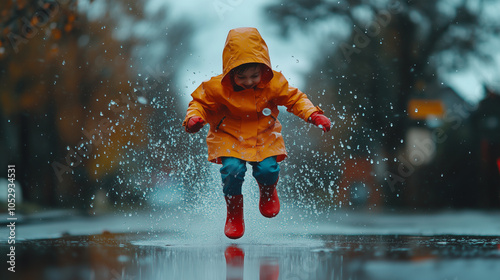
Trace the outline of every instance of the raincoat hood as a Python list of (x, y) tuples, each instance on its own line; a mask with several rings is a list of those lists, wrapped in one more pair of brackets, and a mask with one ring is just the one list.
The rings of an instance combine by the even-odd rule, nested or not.
[(261, 76), (261, 81), (257, 87), (261, 87), (265, 85), (273, 78), (273, 74), (267, 45), (256, 28), (246, 27), (229, 30), (223, 51), (223, 78), (221, 83), (226, 86), (232, 86), (231, 75), (231, 70), (243, 64), (250, 63), (259, 63), (263, 64)]

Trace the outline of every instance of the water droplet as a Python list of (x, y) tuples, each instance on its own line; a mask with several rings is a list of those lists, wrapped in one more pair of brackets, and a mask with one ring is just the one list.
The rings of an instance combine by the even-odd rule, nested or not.
[(138, 102), (145, 105), (148, 102), (146, 98), (142, 96), (139, 96), (137, 99)]

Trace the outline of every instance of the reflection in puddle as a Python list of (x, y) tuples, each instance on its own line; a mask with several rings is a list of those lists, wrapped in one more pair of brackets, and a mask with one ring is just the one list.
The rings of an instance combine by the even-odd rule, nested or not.
[[(244, 280), (244, 261), (245, 255), (244, 250), (236, 245), (231, 245), (226, 248), (224, 255), (226, 260), (226, 280)], [(279, 280), (279, 259), (269, 257), (260, 259), (259, 275), (258, 279), (263, 280)]]
[[(0, 272), (1, 279), (74, 279), (78, 280), (111, 279), (119, 280), (130, 279), (264, 279), (386, 279), (390, 278), (419, 279), (423, 274), (429, 279), (460, 279), (465, 276), (477, 279), (500, 275), (500, 241), (498, 237), (426, 236), (390, 236), (330, 235), (309, 237), (310, 243), (298, 243), (261, 244), (249, 243), (227, 244), (215, 243), (202, 245), (198, 244), (167, 244), (168, 235), (151, 238), (146, 235), (116, 234), (106, 232), (99, 235), (85, 236), (81, 237), (69, 236), (57, 239), (23, 241), (16, 244), (16, 273), (5, 276), (6, 270)], [(1, 242), (0, 248), (3, 253), (9, 244)], [(1, 254), (0, 261), (5, 262), (5, 254)]]
[(227, 247), (225, 251), (226, 267), (226, 280), (242, 280), (244, 276), (244, 251), (240, 248), (235, 245), (232, 245)]

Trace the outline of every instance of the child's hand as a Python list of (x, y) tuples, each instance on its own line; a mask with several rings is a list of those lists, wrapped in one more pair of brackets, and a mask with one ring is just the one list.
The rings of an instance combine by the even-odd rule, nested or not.
[(189, 118), (185, 128), (186, 132), (191, 133), (195, 133), (197, 132), (204, 126), (205, 122), (202, 118), (197, 116), (192, 116), (194, 117)]
[(312, 113), (309, 119), (309, 122), (321, 128), (322, 128), (323, 131), (326, 132), (330, 131), (331, 125), (331, 121), (325, 116), (321, 113), (319, 112), (316, 112)]

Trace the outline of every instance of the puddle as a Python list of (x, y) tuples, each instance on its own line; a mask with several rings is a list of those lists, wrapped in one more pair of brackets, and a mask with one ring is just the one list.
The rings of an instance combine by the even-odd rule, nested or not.
[[(166, 232), (154, 235), (145, 233), (133, 234), (116, 234), (105, 232), (99, 235), (79, 236), (67, 236), (55, 239), (31, 240), (22, 241), (16, 244), (16, 272), (1, 271), (2, 279), (86, 279), (262, 279), (420, 279), (423, 274), (435, 279), (465, 279), (473, 273), (476, 279), (491, 278), (500, 274), (500, 238), (480, 236), (416, 236), (394, 235), (304, 235), (279, 239), (275, 244), (268, 241), (260, 243), (254, 240), (243, 242), (227, 240), (220, 242), (211, 241), (207, 243), (197, 242), (189, 243), (187, 239), (179, 238), (177, 233)], [(3, 241), (0, 245), (4, 253), (7, 249), (8, 244)], [(3, 253), (2, 262), (6, 261)]]

